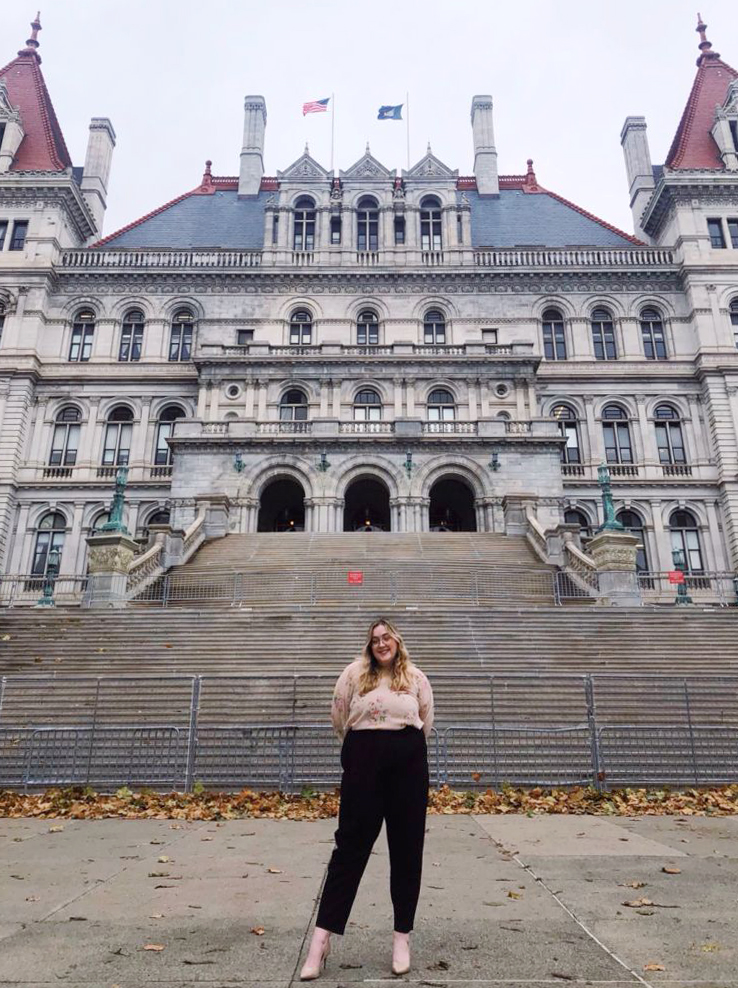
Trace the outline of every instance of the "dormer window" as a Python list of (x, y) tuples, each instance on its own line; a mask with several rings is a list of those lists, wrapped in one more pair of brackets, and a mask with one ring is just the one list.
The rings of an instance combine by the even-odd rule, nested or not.
[(294, 251), (313, 251), (315, 246), (315, 203), (310, 197), (304, 196), (298, 199), (295, 205), (293, 247)]

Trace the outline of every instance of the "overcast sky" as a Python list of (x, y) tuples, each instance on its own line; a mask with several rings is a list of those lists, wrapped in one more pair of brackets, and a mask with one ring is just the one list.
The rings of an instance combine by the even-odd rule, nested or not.
[[(333, 0), (283, 0), (279, 3), (228, 0), (42, 0), (40, 41), (44, 75), (74, 163), (83, 164), (90, 116), (110, 116), (117, 134), (105, 229), (108, 234), (200, 183), (205, 158), (212, 158), (215, 175), (238, 175), (245, 94), (263, 94), (267, 103), (266, 174), (283, 170), (302, 153), (306, 140), (317, 161), (330, 167), (330, 113), (301, 116), (302, 103), (335, 94), (335, 167), (346, 169), (361, 156), (368, 140), (373, 154), (389, 168), (407, 168), (405, 123), (376, 121), (378, 105), (404, 103), (409, 92), (411, 160), (418, 161), (430, 140), (434, 153), (462, 175), (472, 173), (473, 155), (469, 110), (473, 94), (492, 93), (500, 174), (520, 174), (532, 156), (539, 183), (622, 228), (633, 231), (619, 135), (626, 115), (646, 115), (654, 164), (663, 162), (697, 71), (696, 3), (700, 3), (712, 45), (728, 63), (738, 67), (738, 4), (731, 0), (600, 0), (467, 0), (462, 4), (425, 0), (379, 0), (358, 4)], [(0, 67), (10, 61), (28, 36), (37, 0), (2, 0), (0, 7)]]

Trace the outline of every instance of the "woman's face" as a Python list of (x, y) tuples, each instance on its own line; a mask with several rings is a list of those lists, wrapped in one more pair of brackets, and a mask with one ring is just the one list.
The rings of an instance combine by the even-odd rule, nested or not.
[(373, 628), (371, 642), (372, 653), (381, 668), (390, 668), (397, 654), (398, 648), (398, 643), (390, 634), (385, 625), (380, 623)]

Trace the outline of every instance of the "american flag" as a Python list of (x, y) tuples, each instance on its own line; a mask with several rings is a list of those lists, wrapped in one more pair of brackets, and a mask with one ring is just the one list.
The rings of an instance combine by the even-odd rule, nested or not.
[(303, 116), (308, 113), (323, 112), (327, 111), (330, 98), (326, 98), (321, 100), (307, 102), (303, 104)]

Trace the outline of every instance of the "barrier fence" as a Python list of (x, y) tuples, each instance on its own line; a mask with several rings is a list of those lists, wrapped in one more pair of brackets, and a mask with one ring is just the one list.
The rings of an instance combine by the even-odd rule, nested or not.
[[(235, 790), (246, 787), (297, 792), (303, 787), (332, 788), (340, 783), (340, 744), (327, 721), (335, 675), (307, 676), (71, 676), (55, 677), (9, 676), (0, 679), (0, 787), (21, 790), (78, 785), (111, 792), (121, 786), (190, 791), (197, 781), (208, 789)], [(643, 784), (700, 786), (738, 781), (738, 677), (581, 676), (474, 674), (432, 676), (437, 721), (427, 744), (431, 785), (470, 789), (516, 785), (592, 785), (598, 788)], [(317, 711), (325, 712), (325, 723), (314, 723)]]

